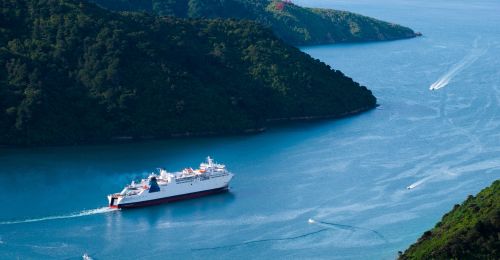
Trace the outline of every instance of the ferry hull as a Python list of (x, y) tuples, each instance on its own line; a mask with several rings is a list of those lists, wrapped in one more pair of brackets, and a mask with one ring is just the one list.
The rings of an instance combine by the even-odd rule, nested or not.
[(190, 193), (173, 196), (155, 199), (135, 202), (130, 203), (126, 203), (115, 205), (109, 207), (125, 209), (128, 208), (133, 208), (149, 206), (178, 201), (192, 199), (210, 195), (226, 192), (230, 189), (227, 185), (219, 188)]

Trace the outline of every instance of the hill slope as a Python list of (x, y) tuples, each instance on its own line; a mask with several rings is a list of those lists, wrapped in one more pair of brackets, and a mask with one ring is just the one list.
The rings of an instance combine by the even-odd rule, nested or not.
[(444, 215), (441, 221), (432, 230), (425, 232), (423, 236), (414, 244), (404, 252), (400, 259), (500, 259), (500, 180), (497, 180), (489, 187), (481, 191), (476, 197), (471, 196), (461, 205), (455, 205), (452, 211)]
[(144, 11), (161, 15), (167, 15), (186, 18), (225, 18), (248, 19), (256, 21), (271, 28), (277, 36), (289, 43), (295, 45), (321, 44), (332, 43), (391, 40), (415, 37), (414, 31), (409, 28), (353, 13), (328, 9), (320, 9), (306, 8), (276, 0), (90, 0), (109, 9), (121, 11)]
[(45, 144), (67, 144), (106, 140), (122, 136), (142, 138), (189, 134), (235, 133), (263, 127), (268, 119), (310, 116), (337, 116), (374, 107), (377, 99), (368, 90), (337, 71), (277, 39), (272, 32), (251, 21), (219, 20), (187, 20), (172, 18), (163, 18), (142, 13), (122, 14), (107, 11), (91, 3), (68, 0), (7, 0), (0, 4), (0, 144), (34, 145)]

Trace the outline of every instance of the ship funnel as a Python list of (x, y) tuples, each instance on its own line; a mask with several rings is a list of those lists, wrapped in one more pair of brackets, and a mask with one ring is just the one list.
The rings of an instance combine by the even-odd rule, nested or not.
[(158, 185), (156, 177), (155, 178), (154, 176), (150, 178), (149, 183), (149, 193), (158, 192), (160, 191), (160, 187)]

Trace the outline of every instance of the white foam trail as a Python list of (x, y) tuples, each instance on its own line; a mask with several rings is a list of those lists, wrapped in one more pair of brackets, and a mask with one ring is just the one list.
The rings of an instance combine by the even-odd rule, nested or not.
[(411, 189), (415, 188), (420, 185), (432, 177), (430, 176), (427, 177), (422, 179), (408, 186), (407, 185), (407, 189)]
[(28, 223), (44, 221), (62, 219), (64, 219), (80, 217), (92, 215), (101, 214), (118, 210), (120, 209), (106, 207), (102, 207), (102, 208), (93, 209), (89, 210), (85, 210), (77, 213), (67, 214), (69, 215), (52, 216), (40, 218), (12, 221), (8, 221), (0, 222), (0, 225), (21, 224), (24, 223)]
[(459, 73), (460, 71), (469, 66), (473, 63), (481, 56), (485, 54), (487, 50), (482, 50), (474, 49), (458, 63), (453, 66), (449, 71), (442, 76), (428, 88), (431, 90), (436, 90), (445, 87), (455, 75)]
[(424, 181), (419, 181), (417, 182), (416, 182), (408, 186), (407, 185), (407, 189), (412, 189), (416, 187), (422, 183)]
[(356, 230), (356, 227), (348, 225), (334, 223), (330, 223), (321, 221), (317, 221), (313, 219), (310, 218), (308, 221), (309, 224), (314, 224), (325, 227), (329, 228), (333, 228), (332, 227), (341, 229), (346, 230), (354, 231), (355, 228)]

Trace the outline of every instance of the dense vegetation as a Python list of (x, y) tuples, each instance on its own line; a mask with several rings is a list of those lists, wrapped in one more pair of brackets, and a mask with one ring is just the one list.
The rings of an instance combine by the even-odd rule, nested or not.
[(441, 221), (432, 230), (425, 232), (420, 239), (400, 256), (400, 259), (500, 259), (500, 180), (497, 180), (489, 187), (481, 191), (476, 197), (470, 195), (462, 205), (455, 205), (452, 211), (444, 215)]
[(0, 144), (32, 145), (45, 144), (66, 144), (108, 140), (123, 136), (140, 138), (170, 136), (180, 134), (205, 134), (238, 132), (263, 127), (268, 119), (310, 116), (337, 116), (374, 107), (376, 102), (371, 92), (337, 71), (277, 39), (271, 31), (251, 21), (221, 20), (187, 20), (175, 18), (162, 18), (144, 13), (118, 13), (107, 11), (91, 3), (68, 0), (5, 0), (0, 3)]
[(414, 37), (415, 33), (409, 28), (360, 15), (344, 11), (321, 9), (305, 8), (286, 2), (274, 0), (90, 0), (110, 9), (122, 11), (143, 11), (163, 15), (167, 15), (188, 18), (225, 18), (248, 19), (253, 20), (272, 28), (276, 35), (291, 44), (296, 45), (367, 41), (390, 40)]

